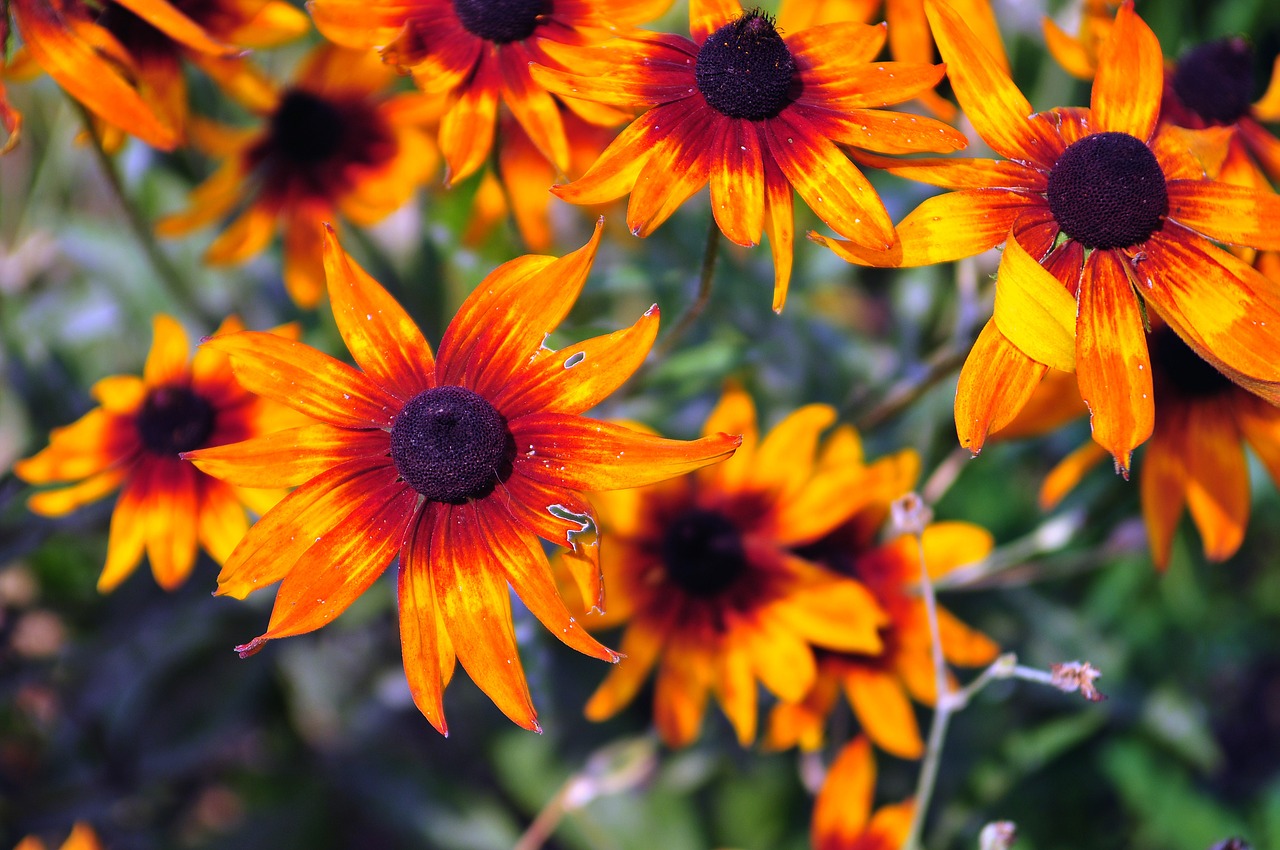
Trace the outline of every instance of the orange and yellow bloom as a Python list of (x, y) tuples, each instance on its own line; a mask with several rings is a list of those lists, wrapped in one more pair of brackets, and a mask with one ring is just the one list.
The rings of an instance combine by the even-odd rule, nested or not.
[(910, 266), (955, 260), (1006, 244), (997, 282), (995, 314), (973, 348), (962, 374), (956, 404), (956, 421), (962, 444), (977, 452), (988, 432), (1010, 422), (1049, 367), (1076, 372), (1082, 396), (1089, 406), (1094, 439), (1115, 457), (1118, 470), (1127, 474), (1133, 449), (1150, 436), (1155, 416), (1143, 310), (1150, 310), (1170, 326), (1192, 349), (1237, 383), (1273, 402), (1280, 399), (1280, 286), (1213, 243), (1280, 249), (1280, 198), (1269, 192), (1205, 179), (1205, 170), (1174, 131), (1157, 125), (1164, 82), (1163, 55), (1154, 34), (1126, 2), (1102, 51), (1090, 108), (1034, 113), (1026, 99), (955, 12), (942, 2), (925, 2), (955, 92), (976, 130), (1005, 160), (925, 160), (888, 168), (891, 172), (956, 190), (926, 200), (897, 226), (901, 244), (889, 252), (870, 252), (851, 242), (814, 237), (850, 261), (871, 265)]
[(319, 424), (191, 455), (199, 468), (243, 486), (298, 486), (256, 524), (228, 559), (219, 578), (218, 593), (239, 598), (282, 579), (267, 631), (238, 650), (249, 655), (269, 640), (314, 631), (338, 616), (399, 556), (400, 631), (406, 674), (417, 706), (436, 728), (446, 733), (442, 694), (458, 662), (509, 718), (525, 728), (539, 729), (517, 652), (510, 609), (508, 584), (559, 640), (589, 655), (614, 662), (619, 657), (589, 636), (565, 609), (538, 537), (575, 549), (574, 565), (582, 584), (600, 596), (594, 513), (580, 491), (646, 485), (731, 455), (740, 438), (715, 433), (693, 443), (662, 439), (579, 415), (609, 395), (639, 367), (657, 334), (656, 306), (630, 328), (554, 352), (542, 343), (575, 303), (597, 249), (601, 226), (587, 246), (562, 258), (525, 256), (504, 264), (476, 288), (445, 332), (436, 357), (404, 310), (342, 251), (331, 229), (326, 234), (324, 260), (335, 320), (359, 370), (300, 344), (257, 332), (215, 337), (207, 344), (226, 354), (244, 385), (319, 420)]
[(587, 619), (601, 628), (625, 623), (620, 651), (626, 656), (590, 699), (585, 712), (593, 720), (608, 718), (630, 703), (653, 669), (657, 668), (654, 710), (657, 731), (669, 746), (686, 746), (699, 736), (708, 694), (714, 694), (744, 746), (756, 738), (758, 682), (781, 699), (798, 700), (812, 687), (817, 671), (814, 648), (875, 654), (883, 647), (878, 631), (888, 623), (884, 613), (864, 585), (803, 559), (796, 550), (822, 537), (898, 485), (905, 467), (914, 475), (914, 456), (907, 453), (863, 467), (859, 439), (850, 427), (839, 427), (818, 451), (819, 435), (834, 421), (834, 410), (825, 405), (809, 405), (789, 415), (761, 440), (757, 435), (755, 407), (744, 390), (730, 387), (704, 426), (708, 435), (724, 430), (743, 434), (743, 445), (731, 460), (696, 474), (642, 490), (600, 495), (602, 526), (608, 541), (602, 556), (609, 605), (604, 615)]
[[(236, 488), (203, 473), (179, 456), (181, 452), (238, 441), (295, 424), (300, 420), (288, 410), (256, 398), (236, 382), (226, 357), (213, 349), (200, 349), (189, 362), (189, 342), (180, 324), (162, 314), (154, 319), (154, 339), (141, 376), (122, 375), (103, 378), (91, 391), (99, 406), (71, 425), (53, 431), (48, 448), (14, 465), (17, 476), (32, 484), (71, 484), (32, 495), (29, 509), (44, 516), (61, 516), (120, 489), (110, 526), (107, 560), (97, 586), (108, 593), (130, 575), (146, 553), (158, 584), (172, 590), (184, 582), (195, 564), (198, 546), (222, 563), (248, 528), (245, 507), (262, 514), (283, 495), (280, 491)], [(227, 320), (218, 333), (240, 331), (238, 320)]]
[(324, 271), (320, 260), (322, 223), (340, 216), (361, 227), (376, 223), (405, 204), (435, 169), (438, 160), (426, 126), (438, 113), (437, 103), (417, 93), (391, 93), (395, 73), (371, 54), (324, 45), (311, 53), (298, 72), (294, 83), (279, 90), (263, 113), (266, 126), (259, 130), (204, 129), (204, 146), (224, 160), (218, 169), (190, 194), (191, 208), (159, 221), (156, 232), (175, 237), (239, 212), (210, 246), (204, 259), (211, 264), (239, 264), (265, 249), (279, 227), (284, 233), (284, 284), (295, 302), (305, 308), (315, 307), (324, 292)]
[(720, 230), (737, 245), (755, 246), (767, 232), (775, 266), (773, 309), (783, 309), (791, 275), (794, 237), (793, 198), (795, 191), (828, 226), (867, 250), (888, 251), (896, 241), (893, 225), (874, 187), (840, 146), (887, 154), (927, 151), (949, 152), (965, 147), (965, 138), (951, 127), (929, 118), (886, 111), (882, 107), (908, 100), (930, 89), (943, 77), (942, 65), (873, 61), (886, 40), (885, 27), (839, 22), (782, 36), (772, 19), (757, 10), (745, 13), (735, 0), (691, 0), (690, 19), (691, 39), (667, 34), (635, 34), (600, 48), (558, 48), (552, 53), (567, 70), (534, 67), (534, 79), (559, 92), (621, 108), (647, 110), (619, 135), (581, 179), (553, 190), (572, 203), (597, 204), (630, 194), (626, 223), (635, 235), (647, 236), (709, 182), (712, 211)]

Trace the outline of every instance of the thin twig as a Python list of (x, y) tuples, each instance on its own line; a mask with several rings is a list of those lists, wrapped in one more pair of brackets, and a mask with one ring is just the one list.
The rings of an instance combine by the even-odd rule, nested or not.
[(713, 276), (719, 249), (721, 231), (713, 216), (709, 225), (700, 273), (698, 290), (694, 300), (676, 322), (673, 328), (656, 348), (656, 354), (660, 359), (669, 354), (675, 342), (686, 333), (702, 314), (710, 300)]
[(925, 375), (906, 378), (893, 385), (880, 403), (855, 420), (855, 427), (862, 432), (868, 431), (900, 414), (936, 385), (956, 372), (963, 363), (968, 353), (968, 348), (946, 347), (934, 353), (926, 363)]
[(99, 135), (95, 132), (91, 113), (78, 101), (72, 99), (72, 103), (79, 112), (92, 150), (102, 173), (121, 208), (134, 235), (146, 254), (157, 277), (170, 297), (193, 316), (207, 320), (211, 319), (186, 286), (182, 275), (160, 248), (150, 225), (144, 218), (127, 193), (114, 159), (103, 147)]

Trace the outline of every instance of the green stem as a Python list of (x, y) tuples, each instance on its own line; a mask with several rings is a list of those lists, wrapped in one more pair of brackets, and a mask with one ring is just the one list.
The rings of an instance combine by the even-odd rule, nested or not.
[(99, 135), (95, 132), (91, 115), (87, 108), (73, 98), (73, 103), (80, 114), (92, 149), (101, 171), (124, 213), (127, 221), (136, 239), (145, 252), (158, 279), (171, 298), (181, 307), (192, 315), (208, 321), (212, 319), (186, 286), (183, 276), (159, 247), (152, 229), (127, 193), (114, 159), (103, 148)]
[(694, 300), (676, 322), (672, 330), (656, 348), (656, 352), (659, 358), (667, 356), (673, 348), (675, 342), (684, 335), (703, 313), (710, 299), (715, 265), (718, 256), (721, 232), (713, 216), (708, 229), (701, 267), (698, 290)]

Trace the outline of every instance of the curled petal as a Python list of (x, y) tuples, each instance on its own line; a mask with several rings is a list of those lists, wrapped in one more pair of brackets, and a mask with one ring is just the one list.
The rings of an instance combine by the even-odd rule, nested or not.
[(1008, 239), (1001, 260), (998, 273), (994, 321), (1001, 334), (1030, 358), (1066, 373), (1075, 370), (1076, 301), (1058, 279), (1038, 263), (1021, 245), (1017, 239)]
[(982, 449), (988, 434), (999, 430), (1012, 421), (1027, 403), (1049, 368), (1027, 356), (1000, 333), (994, 321), (990, 319), (986, 324), (966, 359), (959, 378), (954, 410), (957, 432), (961, 446), (976, 454)]

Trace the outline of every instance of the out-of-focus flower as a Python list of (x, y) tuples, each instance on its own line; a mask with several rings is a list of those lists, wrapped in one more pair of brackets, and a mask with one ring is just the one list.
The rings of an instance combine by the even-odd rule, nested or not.
[[(902, 490), (868, 506), (859, 516), (799, 551), (802, 555), (841, 574), (855, 578), (869, 589), (889, 618), (879, 629), (884, 649), (878, 654), (820, 652), (816, 684), (801, 700), (781, 703), (771, 713), (767, 744), (774, 749), (798, 745), (811, 751), (823, 745), (825, 724), (842, 691), (864, 730), (876, 745), (900, 758), (918, 758), (924, 750), (909, 696), (930, 706), (937, 698), (930, 629), (923, 600), (919, 597), (920, 555), (915, 536), (906, 533), (886, 542), (877, 542), (881, 522), (890, 501), (914, 485), (914, 466), (911, 477), (897, 482)], [(992, 536), (984, 529), (965, 522), (934, 522), (923, 528), (924, 556), (932, 579), (942, 578), (956, 568), (983, 559), (993, 547)], [(943, 608), (937, 610), (944, 656), (952, 665), (977, 666), (991, 662), (999, 652), (997, 644), (964, 624)]]
[(354, 48), (378, 48), (386, 61), (409, 70), (424, 93), (448, 96), (449, 105), (440, 126), (439, 145), (447, 164), (446, 183), (458, 182), (480, 169), (493, 147), (499, 105), (504, 104), (542, 155), (562, 173), (570, 170), (570, 144), (560, 107), (567, 107), (592, 124), (616, 124), (623, 115), (568, 96), (555, 97), (530, 77), (529, 64), (556, 65), (551, 48), (560, 45), (598, 44), (616, 34), (618, 28), (644, 23), (665, 12), (671, 0), (518, 0), (312, 0), (309, 6), (318, 30), (332, 41)]
[(237, 209), (239, 214), (210, 246), (204, 259), (211, 264), (235, 264), (264, 250), (279, 227), (284, 233), (284, 284), (296, 303), (305, 308), (315, 307), (324, 292), (321, 239), (322, 223), (342, 217), (359, 226), (370, 226), (404, 205), (435, 169), (438, 159), (426, 127), (438, 115), (440, 104), (418, 93), (390, 93), (396, 74), (370, 53), (325, 45), (313, 51), (299, 70), (295, 82), (277, 93), (263, 113), (266, 126), (259, 130), (201, 129), (200, 145), (224, 160), (218, 169), (190, 194), (191, 209), (160, 220), (156, 232), (173, 237), (221, 220)]
[(1079, 20), (1077, 35), (1073, 36), (1064, 31), (1056, 22), (1047, 16), (1043, 20), (1043, 32), (1047, 49), (1057, 62), (1070, 74), (1084, 80), (1092, 80), (1097, 70), (1101, 45), (1109, 38), (1117, 9), (1121, 5), (1119, 0), (1083, 0), (1079, 10)]
[[(77, 822), (65, 842), (60, 846), (60, 850), (102, 850), (102, 846), (94, 830), (85, 823)], [(45, 850), (46, 846), (42, 840), (33, 836), (28, 836), (19, 843), (14, 850)]]
[[(934, 59), (934, 43), (924, 10), (923, 0), (861, 0), (782, 0), (778, 15), (779, 29), (784, 32), (794, 32), (811, 27), (840, 22), (856, 21), (870, 24), (878, 14), (883, 14), (888, 27), (888, 44), (890, 54), (895, 60), (916, 63), (931, 63)], [(948, 0), (990, 50), (994, 59), (1007, 71), (1008, 64), (994, 13), (988, 0)], [(956, 114), (956, 106), (930, 89), (915, 97), (935, 115), (950, 121)]]
[(795, 550), (822, 537), (870, 505), (900, 494), (904, 473), (913, 477), (918, 461), (909, 451), (865, 466), (856, 432), (847, 426), (837, 429), (818, 452), (819, 434), (833, 422), (836, 412), (826, 405), (807, 405), (784, 419), (763, 440), (757, 438), (755, 407), (744, 390), (730, 387), (708, 419), (705, 432), (742, 432), (743, 446), (731, 460), (691, 476), (646, 489), (600, 496), (602, 527), (609, 541), (602, 558), (609, 603), (606, 614), (586, 620), (592, 628), (627, 624), (620, 649), (625, 657), (591, 698), (585, 711), (592, 720), (607, 719), (629, 703), (656, 665), (655, 726), (668, 746), (684, 746), (698, 737), (709, 692), (715, 695), (744, 746), (756, 738), (758, 681), (781, 699), (799, 701), (811, 688), (817, 674), (813, 647), (875, 655), (883, 646), (877, 631), (889, 621), (866, 587), (800, 557)]
[(814, 850), (893, 850), (903, 847), (908, 835), (915, 804), (910, 800), (882, 807), (872, 814), (877, 769), (868, 739), (860, 735), (845, 746), (832, 764), (816, 800), (811, 827), (811, 845)]
[(554, 352), (542, 344), (577, 300), (599, 243), (601, 225), (587, 246), (561, 259), (529, 255), (506, 263), (479, 284), (445, 332), (437, 358), (404, 310), (342, 251), (331, 229), (325, 237), (324, 261), (335, 320), (359, 370), (300, 344), (257, 332), (214, 337), (207, 344), (229, 356), (239, 379), (250, 389), (318, 419), (320, 424), (189, 455), (201, 469), (242, 486), (300, 486), (254, 526), (223, 566), (217, 593), (239, 598), (282, 579), (267, 631), (237, 650), (250, 655), (269, 640), (313, 631), (340, 615), (399, 554), (399, 613), (405, 670), (416, 704), (436, 728), (446, 733), (442, 696), (457, 661), (508, 717), (525, 728), (539, 729), (516, 648), (508, 584), (555, 636), (577, 650), (611, 662), (619, 658), (583, 631), (559, 597), (539, 537), (576, 549), (579, 578), (599, 593), (594, 513), (579, 491), (646, 485), (729, 456), (741, 439), (717, 433), (695, 442), (665, 440), (580, 416), (621, 385), (642, 363), (657, 333), (658, 311), (653, 307), (633, 327)]
[[(170, 591), (183, 583), (194, 566), (199, 546), (221, 564), (248, 528), (244, 507), (262, 514), (284, 494), (276, 490), (251, 490), (232, 487), (203, 473), (179, 456), (180, 452), (240, 440), (298, 423), (299, 418), (287, 409), (257, 399), (236, 382), (225, 356), (213, 350), (200, 350), (190, 359), (187, 335), (174, 319), (160, 314), (153, 321), (154, 339), (141, 376), (121, 375), (102, 378), (91, 391), (99, 405), (73, 424), (52, 431), (48, 448), (14, 465), (15, 474), (32, 484), (74, 483), (62, 488), (38, 492), (28, 500), (31, 511), (46, 516), (61, 516), (121, 488), (110, 526), (107, 559), (97, 587), (109, 593), (133, 572), (145, 552), (157, 582)], [(242, 327), (238, 320), (227, 319), (217, 333), (237, 332)]]
[(1275, 403), (1280, 395), (1280, 286), (1213, 243), (1280, 249), (1280, 198), (1272, 193), (1206, 179), (1203, 167), (1174, 130), (1157, 126), (1163, 82), (1163, 58), (1155, 35), (1126, 2), (1103, 49), (1090, 108), (1034, 113), (1026, 99), (955, 12), (943, 2), (925, 2), (955, 93), (981, 137), (1008, 160), (919, 160), (888, 171), (956, 190), (926, 200), (897, 226), (901, 244), (887, 252), (870, 252), (855, 243), (812, 236), (850, 261), (866, 265), (911, 266), (950, 261), (1006, 243), (997, 282), (995, 314), (976, 342), (961, 374), (954, 415), (962, 445), (978, 452), (987, 434), (1012, 420), (1049, 367), (1076, 372), (1082, 396), (1090, 407), (1093, 438), (1115, 458), (1118, 471), (1127, 475), (1133, 449), (1152, 433), (1154, 410), (1143, 310), (1156, 314), (1199, 354), (1237, 383)]
[(634, 34), (599, 48), (556, 47), (552, 53), (567, 70), (534, 66), (534, 79), (561, 94), (587, 98), (616, 107), (647, 110), (618, 136), (580, 180), (553, 189), (558, 196), (574, 203), (597, 204), (630, 194), (627, 222), (634, 235), (646, 237), (709, 181), (713, 216), (721, 231), (736, 244), (754, 247), (767, 232), (775, 264), (774, 310), (782, 310), (790, 281), (793, 250), (793, 192), (797, 192), (813, 211), (839, 234), (870, 251), (887, 252), (896, 242), (893, 226), (875, 189), (839, 145), (888, 154), (959, 150), (967, 144), (963, 135), (934, 119), (882, 110), (928, 90), (943, 77), (942, 65), (873, 61), (886, 40), (885, 28), (850, 22), (822, 26), (782, 36), (772, 18), (757, 10), (744, 14), (735, 0), (692, 0), (689, 10), (692, 39), (666, 34)]

